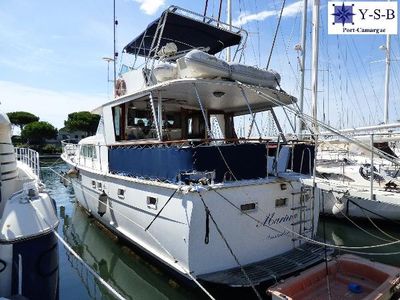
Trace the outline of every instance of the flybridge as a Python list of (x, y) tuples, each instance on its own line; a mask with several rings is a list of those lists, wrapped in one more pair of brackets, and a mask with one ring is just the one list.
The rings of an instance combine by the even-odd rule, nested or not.
[(171, 42), (176, 44), (178, 53), (197, 48), (207, 48), (209, 54), (215, 54), (228, 47), (238, 45), (247, 38), (247, 33), (243, 30), (226, 24), (217, 20), (199, 15), (195, 13), (179, 8), (175, 6), (171, 6), (157, 19), (148, 26), (144, 32), (132, 41), (124, 48), (124, 52), (135, 55), (142, 56), (153, 56), (157, 53), (156, 49), (160, 49)]

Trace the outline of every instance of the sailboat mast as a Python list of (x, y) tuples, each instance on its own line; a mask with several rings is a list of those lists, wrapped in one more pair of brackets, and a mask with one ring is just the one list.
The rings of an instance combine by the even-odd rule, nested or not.
[[(229, 26), (229, 30), (232, 30), (232, 13), (231, 0), (227, 0), (227, 23)], [(227, 47), (226, 52), (226, 58), (227, 62), (230, 62), (231, 60), (231, 51), (230, 47)]]
[(390, 63), (391, 59), (390, 57), (391, 39), (390, 35), (387, 35), (386, 38), (386, 50), (385, 48), (386, 53), (386, 57), (385, 61), (386, 63), (385, 78), (385, 87), (384, 106), (384, 123), (388, 125), (389, 119), (389, 92), (390, 72)]
[(312, 116), (314, 121), (313, 124), (313, 130), (317, 130), (318, 128), (316, 120), (317, 120), (317, 109), (318, 87), (318, 66), (319, 44), (319, 22), (320, 4), (320, 0), (313, 0), (313, 11), (312, 9), (313, 17), (312, 24), (313, 28), (312, 35), (313, 33), (312, 44), (312, 83), (311, 81), (312, 87)]
[[(306, 46), (307, 23), (307, 14), (308, 0), (303, 0), (303, 7), (302, 24), (302, 28), (301, 55), (300, 67), (301, 75), (300, 84), (299, 107), (300, 113), (303, 113), (304, 101), (304, 90), (305, 68)], [(302, 122), (301, 118), (297, 118), (297, 124), (296, 129), (298, 137), (301, 138), (302, 128), (303, 123)]]

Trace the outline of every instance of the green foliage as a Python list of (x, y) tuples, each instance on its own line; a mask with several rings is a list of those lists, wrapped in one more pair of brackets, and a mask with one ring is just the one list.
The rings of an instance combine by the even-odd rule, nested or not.
[(87, 133), (89, 135), (93, 135), (96, 131), (100, 119), (100, 115), (91, 114), (90, 112), (84, 111), (80, 111), (82, 112), (75, 112), (68, 115), (68, 119), (63, 123), (68, 131), (83, 131)]
[(13, 125), (19, 126), (21, 130), (22, 130), (24, 126), (30, 123), (34, 122), (39, 121), (39, 117), (36, 116), (28, 112), (20, 111), (16, 111), (18, 112), (13, 112), (7, 113), (8, 117), (9, 117), (10, 121)]
[(24, 141), (21, 136), (17, 135), (13, 135), (11, 138), (13, 144), (15, 145), (24, 143)]
[(59, 146), (51, 144), (46, 144), (48, 145), (44, 145), (41, 149), (41, 153), (48, 154), (58, 154), (62, 152), (62, 148)]
[(57, 130), (54, 126), (47, 122), (39, 121), (41, 122), (38, 121), (27, 124), (22, 130), (21, 133), (21, 137), (26, 140), (27, 140), (29, 144), (34, 144), (39, 145), (43, 144), (44, 140), (47, 139), (51, 139), (56, 137), (57, 135)]

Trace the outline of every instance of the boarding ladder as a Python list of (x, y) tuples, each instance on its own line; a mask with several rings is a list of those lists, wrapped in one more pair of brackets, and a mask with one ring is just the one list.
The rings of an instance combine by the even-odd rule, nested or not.
[[(291, 207), (292, 213), (297, 213), (298, 215), (297, 221), (291, 223), (293, 246), (295, 247), (297, 242), (298, 242), (297, 246), (301, 246), (303, 239), (293, 233), (296, 232), (300, 235), (305, 236), (312, 238), (314, 230), (314, 210), (315, 196), (313, 187), (303, 185), (300, 189), (300, 191), (294, 192), (292, 194), (292, 205)], [(311, 173), (311, 153), (309, 149), (304, 149), (301, 158), (300, 170), (304, 169), (303, 168), (304, 156), (306, 150), (308, 151), (309, 159), (309, 170)], [(295, 201), (298, 199), (298, 202)], [(293, 153), (292, 156), (293, 159)], [(293, 167), (293, 161), (292, 164)]]
[(303, 239), (296, 235), (295, 232), (299, 234), (304, 236), (311, 237), (314, 231), (314, 199), (313, 192), (311, 187), (302, 186), (300, 190), (292, 192), (291, 210), (293, 214), (297, 214), (298, 216), (291, 224), (293, 247), (299, 246), (303, 243)]

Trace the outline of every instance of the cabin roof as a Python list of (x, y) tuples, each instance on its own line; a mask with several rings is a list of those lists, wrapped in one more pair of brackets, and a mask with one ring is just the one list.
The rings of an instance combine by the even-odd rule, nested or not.
[[(158, 97), (158, 92), (160, 92), (163, 99), (163, 103), (173, 103), (182, 107), (198, 109), (200, 108), (194, 87), (196, 87), (202, 103), (203, 107), (210, 110), (230, 112), (236, 115), (241, 115), (249, 113), (248, 105), (242, 93), (239, 83), (232, 81), (213, 79), (198, 79), (189, 78), (185, 79), (180, 79), (172, 80), (155, 85), (133, 94), (124, 96), (104, 104), (104, 105), (93, 111), (95, 113), (101, 113), (102, 107), (119, 105), (134, 100), (142, 100), (152, 92), (155, 99)], [(264, 87), (253, 86), (253, 88), (241, 85), (253, 112), (265, 111), (273, 107), (292, 104), (298, 100), (295, 97), (277, 90)], [(266, 99), (258, 94), (257, 91), (267, 95)]]
[[(154, 36), (158, 37), (157, 27), (166, 17), (164, 29), (158, 31), (163, 33), (158, 50), (167, 43), (174, 42), (177, 46), (179, 52), (201, 47), (209, 47), (208, 53), (213, 54), (217, 53), (225, 48), (239, 44), (242, 37), (239, 31), (235, 32), (226, 30), (221, 26), (217, 27), (206, 22), (185, 16), (179, 13), (181, 9), (176, 7), (172, 7), (163, 12), (162, 16), (149, 24), (145, 31), (124, 47), (124, 51), (131, 54), (136, 54), (140, 56), (148, 56)], [(206, 20), (212, 20), (208, 18)]]

